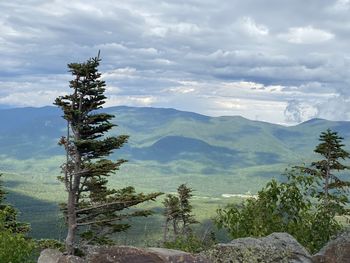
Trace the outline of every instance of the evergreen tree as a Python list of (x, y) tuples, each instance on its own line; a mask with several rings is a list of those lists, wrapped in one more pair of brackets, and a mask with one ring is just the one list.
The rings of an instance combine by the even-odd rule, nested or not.
[(180, 209), (180, 204), (179, 206), (180, 201), (178, 197), (174, 195), (170, 194), (167, 194), (166, 198), (164, 199), (163, 204), (165, 209), (163, 214), (165, 217), (165, 221), (163, 237), (163, 243), (167, 242), (168, 238), (169, 228), (170, 228), (169, 224), (171, 224), (173, 235), (174, 233), (174, 239), (176, 239), (179, 231), (178, 230), (178, 225)]
[(190, 203), (190, 199), (192, 198), (193, 194), (192, 195), (193, 189), (189, 187), (188, 188), (185, 184), (182, 184), (178, 187), (177, 191), (179, 196), (180, 214), (179, 216), (181, 220), (182, 226), (182, 234), (188, 237), (191, 231), (190, 225), (194, 224), (199, 222), (195, 220), (193, 213), (192, 215), (192, 206)]
[(337, 132), (333, 132), (329, 128), (326, 132), (322, 132), (319, 138), (320, 144), (316, 146), (314, 151), (324, 157), (320, 160), (312, 163), (310, 168), (298, 167), (307, 174), (311, 175), (317, 178), (323, 188), (319, 192), (318, 197), (322, 202), (323, 207), (332, 210), (332, 213), (343, 213), (344, 205), (349, 202), (346, 191), (350, 185), (350, 183), (340, 178), (339, 172), (349, 169), (349, 166), (344, 165), (339, 161), (348, 159), (350, 156), (349, 152), (343, 149), (344, 144), (342, 144), (343, 138), (338, 136)]
[[(34, 242), (26, 236), (30, 229), (29, 224), (19, 222), (17, 216), (18, 214), (16, 209), (10, 205), (4, 203), (6, 198), (5, 197), (6, 193), (3, 189), (2, 184), (0, 180), (0, 262), (9, 262), (13, 263), (30, 262), (30, 259), (35, 246)], [(2, 175), (0, 173), (0, 178)]]
[[(18, 214), (16, 209), (12, 206), (8, 204), (4, 203), (6, 198), (6, 196), (5, 198), (6, 193), (3, 189), (2, 183), (0, 179), (0, 215), (3, 227), (13, 233), (23, 234), (27, 234), (30, 230), (30, 228), (29, 224), (20, 222), (18, 220)], [(0, 174), (1, 178), (2, 174)]]
[(113, 233), (128, 229), (131, 226), (120, 221), (135, 216), (148, 216), (152, 212), (147, 210), (138, 210), (128, 213), (120, 213), (120, 211), (146, 201), (155, 199), (161, 193), (137, 194), (132, 186), (118, 190), (107, 188), (107, 178), (115, 172), (126, 160), (122, 159), (114, 161), (105, 158), (128, 141), (128, 136), (122, 135), (115, 137), (105, 136), (115, 125), (110, 122), (114, 116), (100, 111), (105, 101), (105, 82), (100, 79), (101, 75), (98, 71), (100, 60), (99, 55), (83, 63), (72, 63), (67, 65), (74, 78), (70, 83), (72, 94), (58, 97), (54, 104), (60, 107), (64, 114), (63, 118), (67, 121), (67, 135), (61, 138), (59, 144), (65, 147), (66, 153), (66, 162), (62, 166), (63, 176), (58, 178), (63, 182), (68, 195), (67, 204), (63, 205), (67, 221), (68, 231), (65, 242), (67, 254), (74, 254), (78, 229), (85, 244), (90, 243), (104, 243), (112, 241), (107, 237)]
[[(2, 183), (0, 180), (0, 204), (2, 204), (5, 199), (5, 194), (6, 194), (4, 190), (3, 189)], [(0, 178), (2, 175), (3, 174), (0, 174)]]
[(172, 223), (172, 230), (175, 241), (180, 234), (188, 238), (192, 231), (190, 226), (193, 224), (198, 223), (194, 218), (194, 216), (192, 213), (192, 205), (190, 204), (190, 200), (193, 195), (192, 194), (193, 189), (188, 187), (184, 184), (181, 184), (177, 190), (177, 196), (170, 194), (167, 195), (163, 202), (164, 208), (165, 206), (164, 212), (165, 220), (164, 231), (163, 242), (166, 242), (169, 230), (169, 224)]

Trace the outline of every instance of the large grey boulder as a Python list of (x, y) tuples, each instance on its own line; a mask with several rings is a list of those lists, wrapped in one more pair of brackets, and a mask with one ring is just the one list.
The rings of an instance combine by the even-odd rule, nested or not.
[(89, 247), (87, 255), (87, 261), (90, 263), (112, 263), (116, 262), (121, 263), (164, 263), (163, 259), (157, 256), (156, 254), (148, 252), (143, 249), (134, 247), (126, 246), (103, 246), (99, 247)]
[(328, 242), (318, 253), (313, 256), (313, 261), (316, 263), (349, 263), (350, 261), (350, 233), (346, 232), (341, 235), (335, 239)]
[(112, 263), (116, 262), (121, 263), (211, 263), (209, 261), (201, 257), (202, 256), (195, 255), (181, 251), (159, 248), (139, 248), (128, 246), (106, 246), (104, 247), (89, 247), (87, 254), (87, 262), (92, 263)]
[(63, 254), (63, 253), (55, 249), (46, 249), (42, 251), (41, 252), (37, 262), (40, 263), (58, 263), (58, 262), (60, 258)]
[(83, 259), (79, 257), (75, 256), (71, 256), (65, 255), (67, 256), (61, 256), (58, 262), (59, 263), (85, 263), (87, 262)]
[(79, 257), (63, 255), (63, 253), (55, 249), (46, 249), (41, 252), (37, 262), (40, 263), (85, 263), (86, 261)]
[(76, 256), (73, 256), (69, 255), (71, 256), (65, 255), (67, 256), (61, 256), (58, 262), (59, 263), (86, 263), (86, 261), (85, 260), (81, 258)]
[(166, 262), (173, 263), (180, 263), (184, 262), (193, 263), (210, 263), (210, 261), (202, 256), (184, 252), (182, 251), (170, 249), (160, 248), (148, 248), (147, 250), (156, 254)]
[(226, 244), (218, 244), (212, 249), (201, 253), (214, 263), (241, 263), (245, 262), (250, 263), (256, 263), (260, 262), (269, 263), (312, 263), (311, 256), (306, 249), (297, 242), (292, 236), (287, 233), (274, 233), (266, 237), (258, 238), (242, 238), (236, 239)]
[(67, 256), (56, 250), (50, 249), (45, 249), (41, 254), (38, 263), (209, 263), (211, 262), (198, 255), (195, 255), (181, 251), (161, 248), (139, 248), (127, 246), (89, 246), (86, 251), (86, 258), (84, 259), (74, 256)]

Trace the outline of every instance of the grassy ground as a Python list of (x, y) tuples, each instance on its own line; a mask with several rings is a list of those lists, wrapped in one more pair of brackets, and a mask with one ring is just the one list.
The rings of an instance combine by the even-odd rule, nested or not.
[[(147, 171), (143, 171), (144, 176), (138, 176), (142, 172), (129, 165), (126, 170), (122, 169), (115, 178), (110, 179), (111, 186), (117, 188), (132, 185), (140, 192), (162, 191), (166, 193), (173, 193), (181, 183), (186, 183), (195, 190), (192, 202), (196, 219), (200, 222), (195, 229), (198, 233), (202, 234), (212, 230), (217, 234), (219, 241), (227, 241), (228, 237), (223, 232), (219, 232), (213, 225), (211, 220), (215, 215), (217, 209), (229, 203), (243, 201), (238, 197), (223, 197), (235, 194), (254, 193), (261, 188), (270, 177), (268, 175), (276, 173), (283, 166), (265, 166), (240, 169), (231, 176), (219, 175), (212, 177), (196, 174), (160, 176), (156, 174), (149, 176)], [(61, 213), (58, 208), (58, 204), (65, 201), (66, 194), (61, 183), (56, 180), (58, 174), (57, 170), (44, 176), (43, 170), (38, 169), (36, 176), (30, 176), (32, 173), (6, 173), (2, 178), (5, 188), (9, 193), (6, 200), (20, 210), (20, 219), (25, 222), (30, 222), (32, 227), (31, 235), (36, 238), (51, 238), (62, 240), (65, 236), (65, 228)], [(136, 218), (130, 222), (132, 226), (130, 230), (115, 237), (119, 244), (143, 246), (156, 246), (161, 240), (164, 219), (162, 215), (162, 201), (165, 195), (152, 202), (142, 204), (141, 208), (148, 208), (154, 210), (154, 215), (147, 218)], [(262, 175), (266, 174), (266, 176), (256, 177), (252, 176), (260, 171)], [(348, 220), (344, 218), (338, 219), (348, 226)]]
[[(202, 223), (196, 230), (204, 232), (210, 227), (211, 218), (215, 215), (216, 209), (229, 203), (241, 201), (236, 197), (223, 197), (237, 194), (256, 193), (272, 177), (278, 177), (284, 169), (285, 165), (281, 164), (257, 166), (219, 173), (215, 175), (204, 175), (200, 173), (181, 173), (179, 169), (187, 163), (167, 164), (165, 165), (173, 165), (172, 169), (173, 173), (164, 173), (162, 169), (170, 170), (157, 163), (148, 162), (141, 170), (138, 163), (126, 163), (117, 174), (109, 178), (110, 187), (118, 189), (130, 185), (134, 186), (138, 192), (146, 192), (160, 191), (166, 193), (175, 192), (180, 184), (185, 183), (194, 189), (194, 197), (192, 201), (196, 219)], [(8, 201), (21, 211), (21, 220), (32, 223), (32, 236), (36, 238), (48, 238), (63, 239), (65, 230), (61, 214), (58, 208), (58, 203), (66, 201), (66, 194), (62, 184), (58, 182), (56, 178), (60, 173), (58, 164), (64, 162), (61, 156), (47, 159), (31, 160), (22, 161), (10, 159), (0, 159), (0, 166), (2, 171), (14, 171), (5, 173), (2, 179), (9, 194)], [(123, 244), (134, 244), (141, 245), (146, 242), (154, 244), (160, 240), (163, 221), (162, 214), (162, 196), (155, 202), (144, 204), (142, 207), (151, 208), (155, 211), (154, 215), (148, 218), (139, 218), (132, 222), (133, 227), (126, 234), (118, 235), (117, 240)], [(202, 167), (198, 167), (199, 172)]]
[[(65, 201), (66, 195), (62, 185), (56, 181), (54, 177), (47, 177), (39, 176), (33, 180), (33, 178), (19, 174), (5, 174), (2, 179), (8, 192), (7, 201), (15, 206), (20, 212), (20, 219), (26, 222), (30, 222), (32, 227), (31, 235), (36, 238), (54, 238), (61, 241), (65, 234), (65, 228), (63, 223), (62, 216), (58, 208), (58, 204)], [(157, 201), (144, 204), (140, 208), (149, 208), (154, 211), (154, 215), (147, 218), (139, 218), (132, 221), (132, 228), (126, 233), (117, 236), (118, 242), (122, 244), (145, 245), (156, 245), (161, 239), (163, 219), (162, 214), (162, 201), (165, 195), (162, 195)], [(205, 194), (204, 188), (194, 192), (195, 196), (193, 197), (192, 202), (196, 219), (201, 222), (196, 228), (198, 232), (203, 232), (212, 227), (211, 222), (211, 218), (215, 216), (215, 212), (218, 207), (223, 206), (230, 202), (236, 202), (241, 199), (234, 197), (227, 198), (223, 197), (213, 189), (209, 189)], [(128, 185), (135, 185), (138, 191), (151, 192), (150, 185), (159, 179), (146, 177), (148, 183), (138, 188), (141, 184), (134, 176), (126, 177), (120, 176), (117, 181), (111, 181), (112, 186), (117, 187), (122, 187)], [(179, 182), (189, 182), (184, 179), (191, 179), (190, 175), (164, 179), (164, 183), (168, 180), (174, 180), (177, 182), (171, 182), (167, 185), (163, 185), (163, 189), (173, 190), (165, 192), (175, 192)], [(195, 182), (199, 184), (203, 178), (196, 178)], [(230, 191), (227, 193), (239, 193), (236, 191)], [(208, 179), (206, 183), (212, 183)]]

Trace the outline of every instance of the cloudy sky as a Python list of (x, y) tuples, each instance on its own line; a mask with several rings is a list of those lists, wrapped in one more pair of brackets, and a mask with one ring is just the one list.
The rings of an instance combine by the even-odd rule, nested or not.
[(102, 0), (97, 1), (33, 0), (0, 1), (0, 104), (13, 107), (51, 105), (55, 97), (69, 92), (68, 83), (70, 76), (67, 71), (67, 63), (84, 61), (101, 50), (102, 63), (100, 69), (107, 84), (108, 106), (121, 105), (137, 106), (170, 107), (214, 116), (227, 115), (241, 115), (250, 119), (287, 124), (294, 124), (315, 117), (337, 120), (350, 120), (350, 0), (230, 0), (130, 0), (124, 1)]

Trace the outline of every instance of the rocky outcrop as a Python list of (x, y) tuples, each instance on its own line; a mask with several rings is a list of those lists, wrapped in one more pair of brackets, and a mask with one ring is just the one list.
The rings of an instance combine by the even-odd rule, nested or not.
[(92, 263), (108, 263), (119, 262), (132, 263), (130, 262), (139, 263), (143, 263), (141, 262), (150, 263), (162, 263), (164, 262), (161, 258), (154, 254), (144, 250), (144, 249), (134, 247), (122, 246), (113, 246), (109, 247), (97, 247), (89, 248), (87, 258), (87, 262)]
[(83, 259), (79, 257), (75, 256), (61, 256), (59, 259), (58, 263), (85, 263), (87, 262)]
[(328, 248), (324, 248), (319, 254), (314, 256), (314, 259), (319, 261), (313, 261), (310, 255), (305, 248), (298, 243), (292, 236), (286, 233), (274, 233), (266, 237), (258, 238), (244, 238), (236, 239), (226, 244), (218, 244), (213, 248), (198, 255), (175, 250), (160, 248), (139, 248), (127, 246), (91, 246), (86, 249), (86, 255), (85, 259), (71, 256), (66, 256), (56, 250), (48, 249), (44, 250), (41, 254), (38, 263), (259, 263), (310, 263), (314, 262), (321, 263), (331, 263), (350, 262), (350, 239), (349, 235), (340, 237), (339, 239), (329, 243)]
[(201, 257), (180, 251), (168, 249), (158, 248), (150, 248), (146, 249), (127, 246), (112, 246), (110, 247), (98, 247), (90, 248), (88, 253), (87, 260), (90, 263), (110, 263), (114, 262), (133, 263), (198, 263), (208, 263), (210, 262)]
[(41, 254), (38, 263), (211, 263), (201, 256), (175, 250), (159, 248), (139, 248), (127, 246), (101, 246), (99, 247), (89, 247), (86, 252), (86, 258), (84, 259), (73, 256), (66, 256), (57, 250), (47, 249), (41, 252)]
[(79, 257), (73, 256), (69, 256), (63, 255), (63, 253), (55, 249), (46, 249), (41, 252), (39, 257), (37, 263), (86, 263), (86, 261)]
[(210, 263), (210, 261), (203, 257), (199, 255), (196, 255), (177, 250), (168, 249), (160, 248), (149, 248), (148, 250), (151, 252), (155, 253), (166, 262), (177, 263), (187, 262), (192, 263)]
[(58, 263), (59, 260), (62, 255), (63, 255), (62, 252), (59, 251), (54, 249), (46, 249), (41, 252), (37, 262), (40, 263)]
[(203, 253), (203, 255), (207, 257), (210, 262), (217, 263), (241, 263), (245, 262), (250, 263), (260, 262), (269, 263), (275, 263), (279, 262), (284, 263), (312, 263), (311, 256), (304, 247), (299, 244), (292, 236), (286, 233), (274, 233), (266, 237), (260, 238), (242, 238), (236, 239), (229, 243), (225, 244), (217, 244), (214, 248)]
[(350, 233), (346, 232), (341, 235), (337, 238), (327, 243), (317, 254), (313, 256), (313, 262), (318, 263), (346, 263), (350, 262)]

